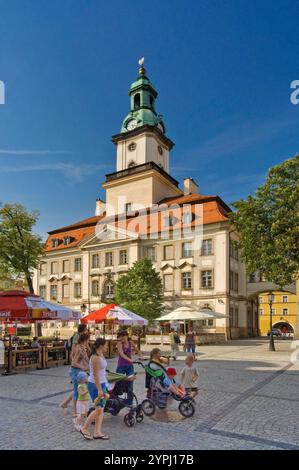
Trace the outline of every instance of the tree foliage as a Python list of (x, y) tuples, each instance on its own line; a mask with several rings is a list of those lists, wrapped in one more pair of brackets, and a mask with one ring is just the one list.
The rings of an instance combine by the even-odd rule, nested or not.
[(241, 257), (245, 262), (249, 273), (260, 270), (267, 280), (276, 283), (281, 288), (293, 282), (298, 277), (299, 267), (299, 155), (298, 155), (270, 169), (264, 184), (258, 188), (254, 196), (250, 196), (245, 200), (241, 199), (233, 204), (236, 212), (231, 213), (231, 219), (240, 237), (239, 246), (241, 250)]
[(0, 270), (6, 277), (17, 278), (21, 277), (26, 279), (30, 292), (34, 293), (32, 280), (33, 270), (38, 267), (39, 262), (39, 258), (43, 251), (43, 244), (40, 236), (33, 234), (32, 229), (38, 219), (38, 212), (29, 213), (24, 206), (17, 204), (6, 204), (0, 208)]
[(116, 283), (115, 294), (115, 302), (151, 321), (161, 315), (163, 307), (163, 291), (161, 278), (159, 274), (154, 268), (150, 260), (145, 258), (135, 262), (126, 275), (121, 276)]

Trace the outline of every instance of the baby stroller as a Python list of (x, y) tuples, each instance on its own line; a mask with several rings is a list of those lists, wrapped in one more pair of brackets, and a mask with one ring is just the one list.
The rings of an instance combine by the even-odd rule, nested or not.
[(156, 412), (156, 408), (163, 409), (167, 408), (167, 402), (170, 397), (179, 402), (178, 409), (182, 416), (189, 418), (193, 416), (195, 412), (194, 399), (189, 395), (176, 395), (165, 386), (165, 377), (167, 377), (166, 369), (160, 364), (154, 361), (150, 361), (146, 366), (139, 362), (145, 370), (145, 385), (147, 389), (147, 397), (141, 404), (143, 413), (147, 416), (151, 416)]
[[(114, 416), (116, 416), (122, 409), (128, 407), (130, 411), (124, 415), (124, 423), (129, 427), (133, 427), (136, 423), (142, 423), (144, 416), (141, 404), (138, 403), (138, 400), (135, 394), (133, 394), (133, 406), (128, 406), (128, 378), (126, 375), (107, 371), (107, 379), (109, 384), (115, 384), (113, 388), (109, 391), (108, 389), (109, 397), (107, 400), (105, 405), (104, 412), (107, 412)], [(89, 413), (93, 410), (91, 409)]]

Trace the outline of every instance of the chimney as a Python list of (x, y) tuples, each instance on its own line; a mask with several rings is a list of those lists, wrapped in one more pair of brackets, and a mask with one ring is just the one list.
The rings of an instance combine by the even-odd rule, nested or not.
[(95, 216), (100, 216), (104, 214), (105, 210), (105, 202), (100, 199), (97, 199), (96, 202)]
[(193, 178), (189, 177), (184, 179), (184, 195), (197, 194), (198, 194), (199, 190), (198, 184), (197, 184)]

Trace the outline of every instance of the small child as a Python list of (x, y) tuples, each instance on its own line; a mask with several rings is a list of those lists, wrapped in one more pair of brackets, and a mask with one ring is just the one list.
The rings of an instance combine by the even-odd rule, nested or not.
[(182, 397), (186, 396), (186, 392), (183, 386), (178, 386), (178, 385), (175, 380), (175, 376), (177, 375), (176, 369), (174, 368), (169, 368), (166, 370), (167, 374), (167, 375), (171, 383), (171, 388), (168, 390), (170, 390), (176, 395), (180, 397)]
[(198, 392), (198, 382), (199, 374), (197, 369), (194, 365), (194, 359), (193, 355), (188, 355), (185, 361), (185, 365), (181, 372), (181, 384), (185, 389), (188, 394), (194, 398), (197, 396)]
[(77, 376), (78, 386), (78, 399), (76, 405), (76, 413), (77, 415), (74, 421), (75, 428), (79, 431), (81, 430), (81, 426), (87, 416), (90, 406), (90, 397), (87, 386), (88, 376), (86, 372), (80, 371)]

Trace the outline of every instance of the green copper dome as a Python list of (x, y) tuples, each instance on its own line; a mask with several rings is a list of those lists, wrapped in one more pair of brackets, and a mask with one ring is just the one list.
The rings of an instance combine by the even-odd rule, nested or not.
[(130, 111), (122, 122), (121, 133), (127, 132), (143, 126), (145, 125), (156, 126), (164, 133), (166, 132), (162, 115), (158, 114), (155, 109), (155, 100), (157, 96), (157, 92), (145, 74), (145, 70), (142, 65), (139, 70), (139, 78), (134, 82), (132, 84), (129, 91), (130, 101)]

